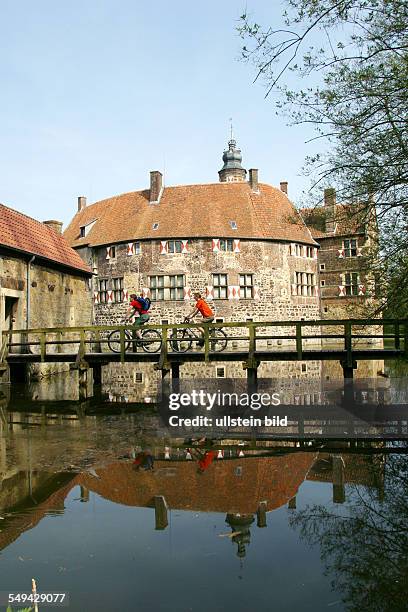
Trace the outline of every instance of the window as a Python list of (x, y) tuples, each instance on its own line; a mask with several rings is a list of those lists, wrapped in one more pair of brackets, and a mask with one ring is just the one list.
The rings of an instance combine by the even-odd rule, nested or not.
[(113, 278), (112, 281), (113, 298), (113, 302), (118, 303), (124, 302), (123, 301), (123, 277), (118, 277), (120, 278)]
[(296, 295), (301, 296), (314, 296), (315, 279), (315, 275), (313, 273), (299, 272), (295, 272), (296, 288)]
[(239, 280), (240, 284), (240, 298), (252, 298), (253, 296), (253, 275), (251, 274), (240, 274)]
[(301, 366), (301, 371), (302, 373), (306, 373), (307, 371), (307, 365), (306, 363), (302, 363)]
[(234, 240), (232, 239), (220, 239), (219, 242), (219, 250), (221, 251), (230, 252), (234, 252)]
[(169, 240), (167, 243), (167, 252), (170, 253), (182, 253), (182, 241), (180, 240)]
[(85, 226), (81, 226), (80, 229), (80, 236), (81, 238), (86, 236), (86, 230)]
[(306, 249), (306, 257), (311, 258), (313, 258), (313, 247), (307, 246)]
[(230, 225), (231, 229), (237, 230), (235, 229), (237, 229), (237, 225), (236, 221), (232, 220), (230, 220)]
[(137, 384), (143, 383), (143, 372), (134, 372), (134, 383), (139, 383)]
[(326, 305), (323, 309), (324, 313), (328, 313), (328, 308)]
[(153, 223), (152, 229), (155, 230), (157, 230), (159, 227), (159, 223), (157, 222), (155, 223)]
[(215, 322), (218, 323), (222, 323), (224, 322), (224, 318), (222, 317), (217, 317), (219, 318), (215, 318)]
[(355, 271), (350, 273), (346, 273), (344, 276), (345, 294), (348, 296), (354, 296), (358, 295), (359, 275)]
[(216, 378), (225, 378), (225, 367), (223, 366), (218, 366), (220, 367), (216, 367)]
[(134, 253), (137, 255), (141, 253), (141, 243), (138, 241), (134, 243)]
[(323, 287), (325, 286), (325, 280), (321, 280), (320, 284), (322, 288)]
[(109, 249), (109, 261), (113, 259), (116, 259), (116, 246), (110, 246)]
[(357, 256), (357, 239), (346, 239), (343, 241), (344, 255), (346, 257), (352, 257)]
[(213, 274), (213, 295), (214, 299), (227, 299), (228, 295), (228, 291), (227, 274)]
[(185, 277), (181, 273), (180, 275), (166, 275), (150, 276), (150, 286), (151, 298), (153, 301), (168, 300), (175, 301), (184, 299), (184, 295)]
[(108, 279), (100, 279), (99, 282), (99, 303), (107, 303)]
[(325, 265), (326, 264), (322, 263), (320, 265), (320, 270), (323, 271), (325, 270)]

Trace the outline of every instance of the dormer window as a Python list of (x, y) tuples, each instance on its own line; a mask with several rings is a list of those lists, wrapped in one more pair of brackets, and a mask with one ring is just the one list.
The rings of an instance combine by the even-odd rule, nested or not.
[(155, 223), (153, 223), (152, 229), (155, 230), (157, 230), (159, 227), (159, 223), (157, 222)]
[(83, 238), (87, 236), (89, 232), (92, 228), (96, 221), (96, 219), (93, 219), (93, 220), (82, 226), (80, 226), (80, 238)]
[(237, 229), (237, 225), (236, 221), (232, 220), (230, 220), (230, 223), (229, 221), (231, 228), (231, 229), (235, 230)]

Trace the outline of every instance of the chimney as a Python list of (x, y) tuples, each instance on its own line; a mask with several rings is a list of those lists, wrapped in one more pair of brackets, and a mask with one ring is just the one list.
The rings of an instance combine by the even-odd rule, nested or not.
[(252, 190), (252, 191), (257, 192), (259, 191), (258, 180), (258, 169), (250, 169), (249, 172), (249, 183)]
[(150, 203), (158, 203), (160, 200), (163, 188), (163, 176), (161, 172), (156, 170), (150, 172)]
[(280, 184), (280, 190), (287, 195), (288, 195), (288, 182), (286, 181), (281, 181)]
[(84, 196), (79, 196), (78, 199), (78, 212), (79, 212), (85, 208), (87, 204), (86, 197)]
[(336, 200), (336, 192), (334, 188), (328, 188), (324, 190), (324, 205), (326, 214), (325, 215), (325, 229), (327, 233), (334, 233), (336, 224), (335, 222)]
[(59, 234), (62, 234), (62, 229), (63, 223), (59, 221), (55, 220), (46, 220), (48, 221), (44, 221), (43, 224), (51, 228), (56, 232)]

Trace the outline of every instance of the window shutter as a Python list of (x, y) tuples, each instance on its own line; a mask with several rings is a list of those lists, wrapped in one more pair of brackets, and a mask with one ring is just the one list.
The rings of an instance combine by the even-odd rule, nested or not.
[(362, 248), (358, 247), (357, 248), (357, 256), (361, 256), (363, 255), (362, 250)]
[(107, 294), (107, 303), (109, 304), (113, 303), (113, 291), (108, 291)]
[(260, 299), (260, 290), (259, 286), (256, 286), (256, 284), (253, 288), (253, 299)]
[(188, 240), (182, 240), (182, 250), (181, 252), (185, 254), (186, 253), (188, 253)]
[(345, 256), (345, 251), (343, 247), (342, 249), (338, 249), (338, 257), (340, 258), (344, 258)]
[(212, 251), (215, 253), (219, 252), (220, 248), (220, 239), (216, 238), (213, 238), (212, 241)]
[(106, 258), (108, 261), (111, 257), (111, 247), (106, 247)]
[(341, 297), (346, 295), (345, 286), (343, 285), (339, 285), (339, 296)]
[(240, 295), (240, 287), (235, 285), (229, 285), (228, 288), (228, 299), (230, 300), (239, 299)]
[(143, 297), (150, 297), (150, 288), (144, 287), (142, 289), (142, 293), (141, 293)]
[(296, 283), (292, 283), (291, 286), (291, 290), (292, 296), (296, 296), (297, 294), (297, 287)]
[(99, 294), (96, 290), (93, 294), (93, 300), (94, 304), (98, 304), (99, 302)]
[(127, 289), (122, 289), (123, 293), (122, 298), (124, 302), (128, 301), (129, 299), (129, 294)]
[(366, 288), (365, 285), (361, 284), (359, 284), (358, 287), (358, 295), (360, 296), (364, 296), (366, 292)]
[(217, 454), (217, 459), (223, 459), (224, 457), (224, 450), (220, 449)]
[(134, 243), (128, 243), (126, 252), (127, 256), (130, 256), (135, 254), (135, 248)]
[(314, 296), (318, 296), (319, 295), (319, 291), (317, 285), (315, 285), (314, 288)]
[(160, 254), (167, 254), (168, 249), (167, 245), (167, 241), (160, 241)]
[(187, 301), (191, 299), (191, 288), (186, 286), (185, 286), (183, 291), (184, 291), (183, 299)]
[(214, 298), (214, 291), (213, 286), (206, 286), (206, 298), (209, 300), (213, 300)]
[(235, 253), (239, 253), (240, 251), (240, 239), (234, 239), (234, 251)]
[(313, 258), (316, 259), (318, 258), (318, 251), (317, 247), (314, 247), (313, 250)]

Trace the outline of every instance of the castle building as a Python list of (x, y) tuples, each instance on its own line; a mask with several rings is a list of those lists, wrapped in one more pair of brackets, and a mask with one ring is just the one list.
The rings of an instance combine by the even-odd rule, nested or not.
[(373, 207), (368, 207), (362, 202), (345, 204), (336, 202), (336, 192), (332, 187), (324, 190), (324, 205), (309, 209), (302, 209), (301, 213), (314, 238), (320, 245), (318, 261), (320, 282), (319, 291), (321, 299), (321, 310), (322, 318), (329, 319), (356, 318), (372, 316), (378, 306), (375, 294), (374, 264), (378, 249), (378, 228)]
[[(92, 307), (91, 298), (92, 272), (75, 250), (71, 248), (61, 233), (63, 223), (56, 221), (40, 222), (0, 203), (0, 332), (33, 328), (58, 327), (68, 327), (76, 325), (90, 325), (92, 320)], [(59, 370), (58, 364), (37, 364), (31, 368), (31, 375), (36, 369), (44, 374)], [(16, 344), (20, 341), (17, 335), (13, 337)]]
[(78, 198), (78, 211), (63, 235), (95, 273), (93, 297), (96, 324), (109, 324), (120, 321), (127, 309), (129, 293), (141, 291), (152, 299), (152, 322), (180, 322), (189, 310), (193, 291), (199, 291), (214, 305), (217, 318), (224, 321), (314, 319), (320, 317), (320, 300), (318, 282), (318, 244), (287, 195), (287, 183), (281, 183), (280, 189), (259, 181), (256, 169), (244, 170), (241, 153), (232, 137), (225, 152), (217, 183), (166, 187), (159, 171), (150, 172), (150, 188), (112, 197), (87, 206), (85, 197)]

